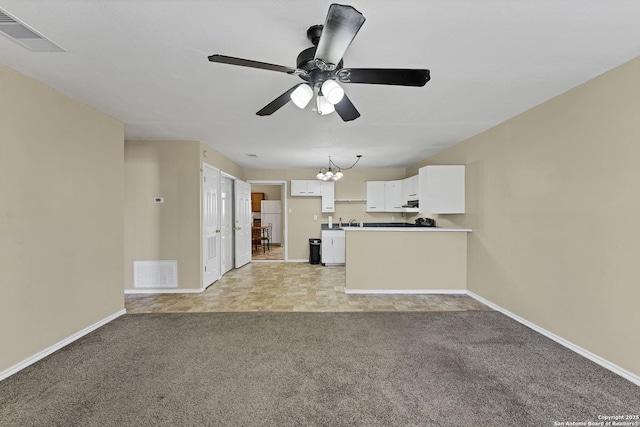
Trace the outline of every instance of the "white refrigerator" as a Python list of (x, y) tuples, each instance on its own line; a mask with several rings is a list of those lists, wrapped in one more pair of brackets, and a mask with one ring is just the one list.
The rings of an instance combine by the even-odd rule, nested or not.
[(277, 200), (261, 200), (261, 225), (264, 226), (272, 225), (272, 244), (279, 245), (282, 243), (282, 230), (281, 207), (281, 201)]

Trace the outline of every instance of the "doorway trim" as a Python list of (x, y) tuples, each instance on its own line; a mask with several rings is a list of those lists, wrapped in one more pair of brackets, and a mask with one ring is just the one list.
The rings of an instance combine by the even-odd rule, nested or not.
[(282, 199), (283, 203), (284, 225), (284, 261), (287, 262), (288, 260), (288, 250), (289, 246), (288, 239), (288, 207), (287, 203), (288, 199), (288, 191), (287, 180), (247, 180), (247, 182), (252, 185), (277, 185), (282, 186)]

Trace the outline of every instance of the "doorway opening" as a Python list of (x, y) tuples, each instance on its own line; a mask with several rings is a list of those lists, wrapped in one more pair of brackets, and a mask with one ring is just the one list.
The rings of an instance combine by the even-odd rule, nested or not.
[(252, 261), (286, 261), (288, 257), (287, 248), (287, 188), (286, 181), (249, 181), (251, 188), (251, 196), (253, 229), (252, 238)]

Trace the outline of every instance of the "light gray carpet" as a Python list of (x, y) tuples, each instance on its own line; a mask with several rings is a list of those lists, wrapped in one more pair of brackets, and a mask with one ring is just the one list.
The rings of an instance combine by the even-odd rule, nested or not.
[(0, 425), (5, 426), (273, 426), (498, 426), (553, 426), (555, 422), (598, 421), (598, 415), (640, 414), (640, 387), (583, 358), (497, 312), (435, 312), (426, 313), (222, 313), (125, 315), (0, 383)]

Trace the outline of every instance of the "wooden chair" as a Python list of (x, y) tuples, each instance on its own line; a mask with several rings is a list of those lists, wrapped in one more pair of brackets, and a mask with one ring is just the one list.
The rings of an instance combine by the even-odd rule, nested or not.
[(261, 243), (263, 247), (263, 252), (266, 252), (266, 248), (268, 248), (270, 252), (271, 248), (271, 243), (272, 235), (271, 237), (272, 229), (272, 223), (269, 223), (267, 227), (262, 229), (262, 232), (260, 238)]
[(252, 245), (254, 249), (255, 253), (256, 252), (258, 251), (258, 247), (261, 243), (261, 231), (260, 227), (253, 227), (252, 230)]

